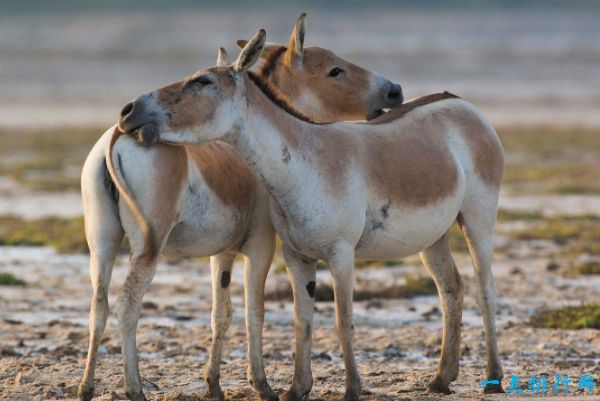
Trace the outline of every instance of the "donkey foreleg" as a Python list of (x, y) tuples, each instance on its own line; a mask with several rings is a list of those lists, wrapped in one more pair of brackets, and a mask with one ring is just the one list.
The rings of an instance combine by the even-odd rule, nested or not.
[(269, 385), (267, 381), (264, 367), (262, 341), (262, 336), (264, 320), (264, 299), (265, 283), (273, 257), (274, 249), (274, 232), (269, 232), (268, 234), (251, 237), (242, 251), (246, 254), (244, 271), (245, 307), (246, 326), (248, 342), (248, 364), (247, 376), (250, 383), (262, 400), (277, 401), (279, 398)]
[(333, 287), (335, 300), (336, 314), (336, 329), (342, 348), (346, 373), (346, 390), (344, 398), (345, 401), (358, 401), (360, 394), (361, 384), (353, 349), (353, 336), (354, 332), (353, 317), (353, 308), (354, 264), (354, 248), (349, 244), (345, 242), (336, 245), (332, 251), (332, 255), (328, 262), (333, 278)]
[(315, 268), (316, 260), (305, 257), (294, 252), (284, 245), (283, 251), (288, 275), (292, 286), (294, 302), (295, 355), (295, 368), (291, 387), (289, 391), (284, 394), (283, 401), (299, 401), (307, 399), (313, 385), (311, 366), (311, 352), (315, 290), (316, 286), (316, 275)]
[(230, 295), (230, 285), (232, 265), (236, 255), (224, 253), (210, 257), (212, 285), (212, 306), (211, 319), (212, 341), (208, 364), (205, 374), (205, 380), (207, 388), (207, 395), (216, 398), (220, 400), (224, 400), (224, 394), (221, 389), (219, 381), (220, 377), (220, 368), (224, 339), (226, 333), (230, 325), (232, 317), (232, 309)]

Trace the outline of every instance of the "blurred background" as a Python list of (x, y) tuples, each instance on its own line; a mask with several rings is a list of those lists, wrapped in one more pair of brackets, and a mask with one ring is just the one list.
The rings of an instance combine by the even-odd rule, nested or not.
[(308, 11), (306, 44), (331, 48), (344, 57), (403, 84), (408, 97), (413, 97), (445, 89), (458, 93), (476, 103), (496, 122), (600, 124), (600, 115), (594, 112), (600, 104), (600, 42), (599, 7), (592, 7), (593, 1), (552, 2), (546, 1), (495, 1), (491, 0), (362, 2), (356, 1), (274, 1), (268, 2), (238, 1), (154, 1), (146, 2), (118, 1), (95, 2), (27, 1), (3, 2), (0, 6), (1, 101), (0, 123), (5, 126), (32, 126), (98, 124), (105, 125), (112, 123), (121, 104), (140, 93), (178, 79), (198, 69), (215, 63), (217, 47), (224, 46), (235, 55), (237, 39), (250, 37), (260, 27), (267, 29), (268, 40), (286, 43), (293, 23), (301, 11)]
[[(74, 396), (87, 348), (87, 318), (90, 289), (79, 186), (81, 166), (93, 144), (114, 121), (123, 104), (139, 94), (185, 77), (201, 67), (214, 65), (218, 47), (223, 46), (233, 55), (237, 54), (236, 39), (251, 37), (260, 27), (267, 29), (268, 41), (286, 43), (299, 13), (308, 11), (306, 45), (330, 48), (342, 57), (401, 84), (407, 99), (447, 89), (467, 99), (491, 119), (506, 149), (507, 162), (496, 241), (495, 271), (498, 290), (500, 346), (506, 374), (567, 373), (573, 378), (599, 371), (600, 307), (597, 303), (600, 273), (600, 5), (594, 0), (548, 1), (518, 0), (326, 1), (132, 1), (0, 0), (0, 399), (67, 398)], [(382, 263), (360, 262), (357, 277), (357, 351), (365, 383), (382, 400), (419, 394), (437, 364), (441, 315), (435, 288), (416, 257)], [(153, 399), (175, 400), (203, 389), (197, 375), (203, 369), (209, 340), (210, 275), (204, 260), (163, 261), (146, 300), (140, 326), (142, 367)], [(268, 283), (266, 360), (276, 388), (288, 386), (292, 370), (290, 294), (281, 258), (277, 257)], [(458, 399), (477, 398), (485, 354), (470, 262), (459, 232), (455, 228), (452, 239), (456, 262), (467, 288), (459, 384), (455, 387)], [(324, 399), (339, 398), (342, 386), (340, 349), (331, 334), (333, 310), (327, 270), (319, 270), (314, 359), (317, 392)], [(242, 309), (241, 268), (236, 267), (232, 287), (235, 312), (222, 377), (232, 399), (249, 399), (244, 370), (245, 340)], [(101, 352), (106, 364), (100, 368), (100, 394), (106, 399), (121, 399), (120, 350), (115, 318), (111, 317)], [(127, 270), (126, 246), (116, 265), (110, 296), (113, 303)]]

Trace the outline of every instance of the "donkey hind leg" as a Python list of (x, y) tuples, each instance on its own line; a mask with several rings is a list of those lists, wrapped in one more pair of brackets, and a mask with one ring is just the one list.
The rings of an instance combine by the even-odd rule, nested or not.
[(142, 383), (139, 371), (138, 360), (136, 345), (136, 331), (140, 313), (143, 297), (150, 285), (155, 274), (157, 262), (157, 256), (135, 255), (131, 257), (130, 268), (118, 300), (117, 314), (121, 332), (122, 352), (125, 375), (125, 393), (129, 400), (134, 401), (146, 401), (142, 388)]
[(135, 250), (140, 248), (139, 244), (135, 241), (136, 246), (132, 244), (133, 252), (129, 262), (129, 270), (117, 302), (117, 316), (121, 333), (121, 344), (125, 374), (125, 394), (130, 401), (145, 401), (138, 363), (138, 358), (136, 344), (136, 331), (144, 296), (150, 285), (156, 271), (156, 264), (165, 239), (169, 231), (159, 230), (154, 226), (154, 232), (158, 234), (156, 243), (160, 245), (154, 254), (141, 254)]
[(341, 243), (336, 245), (333, 250), (332, 255), (328, 262), (333, 278), (333, 285), (336, 313), (336, 318), (335, 323), (337, 332), (342, 348), (346, 373), (346, 390), (344, 398), (345, 401), (359, 401), (361, 385), (353, 349), (353, 336), (354, 332), (353, 317), (353, 306), (354, 266), (354, 249), (349, 243)]
[(226, 332), (230, 326), (232, 315), (232, 311), (229, 286), (231, 277), (232, 266), (236, 255), (233, 253), (224, 253), (210, 257), (212, 284), (212, 306), (211, 319), (212, 341), (208, 364), (205, 374), (205, 380), (207, 388), (207, 395), (220, 400), (224, 400), (224, 394), (221, 389), (219, 381), (220, 377), (220, 365), (224, 339)]
[[(484, 393), (504, 393), (501, 384), (503, 373), (498, 353), (496, 327), (495, 323), (496, 313), (496, 292), (494, 279), (491, 268), (493, 252), (493, 235), (496, 219), (496, 208), (484, 208), (480, 207), (467, 207), (462, 210), (458, 220), (461, 224), (472, 259), (476, 277), (476, 282), (478, 289), (478, 299), (483, 319), (485, 333), (487, 354), (486, 373), (488, 381), (496, 380), (499, 384), (487, 384), (484, 389)], [(481, 202), (474, 202), (475, 205), (481, 205)]]
[(437, 374), (428, 387), (428, 392), (450, 394), (449, 383), (458, 377), (462, 311), (462, 307), (464, 296), (464, 290), (461, 278), (452, 258), (449, 245), (449, 236), (447, 232), (442, 238), (425, 250), (420, 253), (421, 259), (431, 275), (436, 285), (440, 299), (443, 312), (443, 334), (441, 355)]
[(274, 234), (270, 231), (268, 234), (251, 237), (243, 250), (245, 256), (244, 277), (246, 326), (248, 342), (248, 365), (247, 376), (250, 383), (262, 400), (271, 401), (277, 401), (279, 398), (269, 385), (266, 377), (263, 358), (262, 337), (264, 318), (264, 298), (265, 284), (274, 253)]
[(312, 388), (311, 349), (315, 291), (316, 285), (316, 274), (315, 270), (316, 260), (304, 257), (294, 252), (284, 245), (283, 251), (288, 275), (292, 286), (294, 302), (295, 355), (295, 368), (291, 388), (282, 396), (282, 401), (299, 401), (308, 399), (308, 395)]
[(90, 276), (93, 289), (93, 295), (91, 301), (89, 323), (90, 339), (84, 375), (79, 386), (78, 395), (79, 400), (87, 401), (93, 399), (94, 389), (95, 368), (98, 355), (98, 350), (106, 325), (109, 313), (108, 296), (108, 290), (115, 258), (124, 234), (117, 215), (110, 209), (105, 213), (96, 214), (92, 216), (86, 214), (86, 234), (90, 251)]

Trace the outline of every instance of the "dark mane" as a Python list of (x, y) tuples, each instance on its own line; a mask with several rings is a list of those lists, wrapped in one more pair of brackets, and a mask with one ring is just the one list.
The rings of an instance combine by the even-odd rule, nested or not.
[(295, 108), (289, 101), (274, 85), (258, 74), (248, 70), (247, 74), (254, 84), (277, 106), (292, 116), (307, 123), (323, 125), (331, 123), (328, 122), (317, 122), (312, 119)]
[(449, 92), (445, 91), (442, 93), (437, 93), (421, 97), (410, 101), (401, 105), (374, 119), (367, 122), (367, 124), (384, 124), (393, 121), (402, 117), (411, 111), (419, 107), (443, 100), (448, 99), (460, 99), (460, 97)]
[(286, 46), (280, 46), (270, 54), (268, 58), (263, 62), (259, 70), (258, 69), (258, 74), (265, 79), (268, 79), (271, 74), (275, 68), (277, 62), (280, 57), (286, 50)]

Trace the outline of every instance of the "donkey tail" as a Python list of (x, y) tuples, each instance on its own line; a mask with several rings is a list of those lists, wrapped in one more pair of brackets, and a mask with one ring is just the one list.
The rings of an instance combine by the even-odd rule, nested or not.
[(154, 257), (155, 253), (155, 247), (154, 234), (152, 228), (137, 202), (127, 187), (120, 170), (115, 166), (113, 158), (113, 151), (116, 143), (120, 136), (124, 134), (116, 125), (110, 139), (109, 145), (106, 149), (106, 162), (108, 171), (118, 191), (125, 201), (131, 211), (141, 230), (144, 242), (142, 253), (140, 256), (145, 257)]

